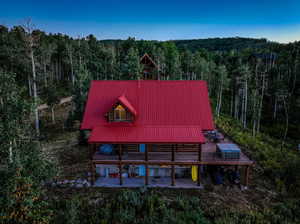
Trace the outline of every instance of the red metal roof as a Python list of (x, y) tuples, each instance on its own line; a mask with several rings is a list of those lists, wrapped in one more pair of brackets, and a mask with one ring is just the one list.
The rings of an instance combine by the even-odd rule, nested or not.
[(94, 128), (91, 133), (89, 140), (90, 143), (146, 143), (184, 143), (188, 144), (195, 143), (205, 143), (205, 139), (199, 126), (191, 126), (187, 127), (181, 126), (160, 126), (132, 127), (100, 126)]
[[(130, 127), (142, 130), (148, 126), (155, 127), (168, 128), (177, 126), (181, 126), (188, 128), (192, 126), (196, 126), (201, 130), (213, 130), (214, 126), (212, 116), (206, 83), (205, 81), (171, 81), (149, 80), (132, 80), (128, 81), (92, 81), (85, 110), (83, 121), (81, 125), (81, 129), (85, 129), (94, 130), (92, 136), (96, 133), (100, 133), (101, 126), (105, 126), (117, 131), (117, 125), (113, 125), (109, 126), (104, 116), (113, 106), (120, 96), (125, 95), (121, 99), (127, 108), (133, 108), (137, 115), (134, 122)], [(170, 138), (166, 134), (159, 137), (155, 136), (158, 138)], [(109, 135), (101, 131), (101, 135), (105, 135)], [(120, 129), (125, 130), (124, 124)]]
[(128, 100), (124, 94), (118, 98), (118, 102), (119, 102), (125, 107), (133, 114), (134, 114), (136, 117), (137, 113), (135, 109)]

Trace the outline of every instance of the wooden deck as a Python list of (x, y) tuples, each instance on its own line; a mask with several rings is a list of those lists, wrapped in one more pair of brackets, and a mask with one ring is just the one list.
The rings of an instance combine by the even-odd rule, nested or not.
[(153, 152), (148, 152), (148, 161), (145, 160), (145, 153), (141, 152), (123, 152), (121, 159), (119, 159), (119, 155), (106, 155), (94, 154), (93, 158), (93, 162), (96, 164), (138, 164), (159, 165), (163, 164), (164, 165), (220, 165), (252, 165), (254, 162), (249, 159), (242, 151), (240, 159), (223, 159), (219, 157), (216, 153), (216, 144), (212, 143), (207, 143), (203, 145), (202, 144), (201, 161), (198, 160), (198, 152), (193, 152), (189, 151), (183, 152), (175, 152), (175, 157), (172, 162), (172, 152), (161, 152), (157, 151)]

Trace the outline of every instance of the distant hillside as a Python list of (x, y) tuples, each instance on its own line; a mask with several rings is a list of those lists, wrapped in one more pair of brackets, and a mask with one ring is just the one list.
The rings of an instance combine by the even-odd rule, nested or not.
[[(264, 38), (259, 39), (251, 38), (233, 37), (228, 38), (213, 38), (201, 39), (179, 40), (172, 40), (180, 50), (185, 49), (191, 50), (193, 52), (202, 48), (206, 49), (209, 51), (220, 51), (241, 50), (246, 48), (259, 49), (264, 48), (269, 46), (273, 44), (278, 44), (280, 43), (271, 42)], [(121, 43), (125, 41), (120, 39), (108, 39), (99, 41), (107, 45), (116, 45)], [(149, 42), (159, 42), (155, 40)], [(136, 42), (141, 42), (141, 40)]]
[(105, 40), (101, 40), (99, 41), (106, 45), (116, 45), (123, 42), (125, 40), (117, 39), (103, 39)]
[(233, 37), (231, 38), (213, 38), (203, 39), (181, 40), (174, 40), (174, 41), (176, 45), (179, 49), (188, 49), (192, 51), (198, 50), (198, 49), (202, 48), (206, 49), (210, 51), (226, 51), (234, 49), (237, 50), (241, 50), (247, 48), (263, 48), (271, 44), (273, 42), (269, 42), (267, 39), (261, 38), (263, 39), (245, 38), (237, 37)]

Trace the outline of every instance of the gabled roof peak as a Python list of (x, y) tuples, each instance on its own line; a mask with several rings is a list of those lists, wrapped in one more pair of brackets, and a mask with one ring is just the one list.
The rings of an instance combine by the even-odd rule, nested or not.
[(137, 115), (137, 112), (128, 99), (126, 97), (124, 92), (122, 95), (118, 97), (118, 102), (119, 102), (125, 107), (135, 116)]
[(145, 53), (140, 59), (141, 64), (145, 57), (146, 58), (147, 58), (154, 67), (158, 67), (156, 63), (154, 61), (149, 55), (148, 53)]

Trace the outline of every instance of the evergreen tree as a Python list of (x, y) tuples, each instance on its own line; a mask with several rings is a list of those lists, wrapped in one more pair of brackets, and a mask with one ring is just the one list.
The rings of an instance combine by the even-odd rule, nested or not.
[(130, 48), (128, 52), (128, 54), (125, 58), (125, 62), (122, 65), (123, 79), (129, 79), (136, 80), (140, 79), (141, 75), (142, 69), (140, 62), (140, 58), (138, 52), (136, 48)]
[(77, 120), (81, 121), (83, 114), (85, 105), (87, 98), (88, 90), (90, 86), (91, 76), (87, 69), (85, 69), (82, 65), (76, 73), (75, 85), (73, 91), (73, 105), (72, 116), (72, 120)]
[(166, 66), (165, 73), (167, 77), (167, 79), (177, 80), (182, 79), (182, 74), (180, 66), (180, 59), (178, 50), (173, 42), (164, 42), (163, 44), (165, 59), (166, 57)]

